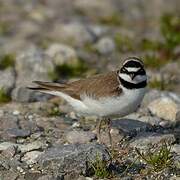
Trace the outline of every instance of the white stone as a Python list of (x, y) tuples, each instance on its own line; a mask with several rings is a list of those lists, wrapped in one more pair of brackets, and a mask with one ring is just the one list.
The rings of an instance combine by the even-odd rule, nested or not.
[(165, 120), (175, 121), (176, 119), (176, 115), (178, 111), (179, 108), (177, 104), (170, 98), (166, 97), (161, 97), (163, 98), (160, 98), (151, 102), (148, 106), (148, 108), (152, 114), (157, 116)]
[(59, 44), (55, 43), (56, 44), (53, 44), (48, 48), (46, 52), (53, 60), (56, 65), (61, 65), (65, 63), (68, 64), (73, 65), (71, 64), (76, 64), (77, 62), (77, 58), (78, 60), (76, 53), (76, 51), (71, 47), (63, 44)]
[(0, 143), (0, 151), (6, 150), (7, 149), (11, 147), (12, 146), (17, 146), (17, 144), (9, 142), (4, 142)]
[(109, 37), (105, 37), (101, 39), (100, 39), (95, 46), (95, 47), (98, 51), (99, 53), (104, 54), (112, 53), (115, 49), (115, 45), (114, 41), (110, 38)]
[(32, 152), (27, 152), (22, 158), (21, 160), (26, 162), (26, 163), (30, 165), (31, 164), (33, 164), (37, 162), (37, 160), (36, 160), (38, 156), (42, 154), (42, 152), (38, 151), (30, 151)]
[(66, 138), (68, 142), (73, 144), (80, 143), (86, 143), (92, 141), (94, 138), (95, 140), (95, 134), (89, 131), (77, 131), (73, 130), (75, 131), (71, 131), (66, 134)]

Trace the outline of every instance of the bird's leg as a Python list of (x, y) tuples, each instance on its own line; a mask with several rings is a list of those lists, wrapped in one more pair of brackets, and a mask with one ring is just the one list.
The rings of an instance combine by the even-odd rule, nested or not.
[(107, 121), (108, 135), (110, 146), (113, 147), (113, 144), (111, 135), (110, 131), (111, 131), (112, 122), (110, 118), (108, 118)]
[(101, 130), (102, 118), (98, 119), (98, 120), (96, 129), (97, 133), (98, 142), (101, 143), (101, 137), (100, 132)]

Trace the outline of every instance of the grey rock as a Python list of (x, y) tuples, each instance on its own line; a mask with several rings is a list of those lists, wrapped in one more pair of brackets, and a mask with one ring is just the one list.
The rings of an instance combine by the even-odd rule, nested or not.
[(166, 97), (171, 99), (177, 103), (180, 103), (180, 95), (172, 92), (165, 91), (153, 90), (149, 90), (145, 95), (145, 96), (142, 103), (142, 107), (146, 107), (153, 101), (159, 98), (161, 98)]
[(89, 167), (89, 163), (87, 162), (92, 162), (96, 160), (97, 155), (98, 155), (100, 159), (109, 160), (111, 159), (107, 150), (104, 146), (97, 144), (81, 144), (79, 145), (64, 145), (52, 148), (49, 149), (38, 158), (38, 162), (41, 167), (45, 170), (49, 170), (54, 173), (58, 174), (69, 174), (73, 173), (74, 175), (81, 174), (86, 174), (87, 171)]
[(29, 130), (14, 128), (9, 128), (11, 129), (7, 129), (6, 132), (9, 137), (13, 138), (22, 137), (26, 137), (30, 135), (30, 131)]
[(180, 155), (180, 145), (178, 144), (176, 144), (172, 146), (172, 151), (175, 152)]
[(72, 131), (71, 131), (66, 134), (66, 138), (68, 142), (73, 144), (80, 143), (87, 143), (95, 139), (96, 135), (93, 133), (89, 131), (78, 131), (74, 130)]
[(115, 44), (113, 40), (111, 38), (107, 37), (104, 37), (98, 41), (96, 45), (95, 43), (95, 48), (96, 48), (98, 52), (105, 55), (111, 53), (115, 50)]
[(55, 65), (63, 65), (61, 64), (75, 65), (77, 62), (77, 58), (78, 60), (76, 53), (76, 52), (72, 47), (62, 44), (52, 44), (46, 51), (47, 54), (51, 57), (53, 62), (54, 62)]
[(27, 144), (21, 144), (23, 145), (19, 144), (18, 146), (19, 150), (23, 153), (35, 150), (43, 149), (48, 145), (44, 143), (45, 142), (39, 141), (38, 140)]
[(39, 80), (46, 81), (50, 80), (49, 73), (50, 72), (54, 71), (54, 66), (50, 57), (47, 56), (42, 50), (38, 49), (35, 47), (31, 47), (19, 54), (16, 59), (16, 66), (15, 66), (17, 74), (16, 88), (13, 90), (12, 95), (13, 100), (20, 101), (32, 101), (36, 99), (41, 101), (41, 97), (46, 97), (44, 96), (39, 96), (40, 93), (37, 93), (27, 89), (26, 87), (32, 85), (32, 81)]
[(75, 0), (74, 4), (76, 9), (81, 12), (87, 16), (92, 17), (96, 17), (96, 19), (100, 18), (105, 18), (114, 16), (117, 12), (117, 10), (115, 4), (110, 2), (109, 0), (98, 1), (94, 0), (88, 1), (90, 0)]
[(153, 116), (151, 116), (145, 115), (147, 116), (142, 116), (139, 118), (137, 119), (142, 122), (147, 123), (153, 126), (156, 125), (154, 126), (161, 125), (161, 121), (162, 122), (160, 118), (155, 116), (151, 117)]
[(88, 25), (88, 27), (89, 32), (91, 32), (96, 39), (98, 39), (102, 37), (103, 35), (107, 34), (109, 29), (108, 26), (98, 25), (99, 24), (93, 25), (95, 24), (92, 24)]
[(89, 32), (87, 27), (83, 24), (75, 22), (69, 22), (71, 23), (61, 24), (56, 24), (56, 25), (50, 35), (53, 38), (57, 39), (57, 38), (61, 40), (61, 42), (64, 42), (70, 45), (72, 45), (78, 47), (82, 47), (85, 43), (89, 43), (93, 42), (94, 38), (92, 33)]
[(13, 88), (15, 84), (15, 73), (13, 68), (8, 68), (2, 71), (0, 71), (0, 89), (3, 89), (7, 95), (8, 94), (9, 94)]
[(13, 128), (18, 128), (18, 118), (17, 117), (10, 114), (4, 114), (4, 116), (0, 118), (0, 124), (1, 122), (0, 130), (5, 131), (8, 129)]
[(1, 143), (0, 144), (0, 151), (3, 151), (8, 149), (9, 148), (13, 147), (17, 147), (18, 145), (14, 143), (10, 142), (3, 142)]
[(126, 117), (121, 119), (114, 120), (112, 124), (112, 126), (117, 128), (121, 131), (125, 133), (132, 134), (130, 133), (144, 131), (149, 127), (151, 127), (151, 125), (149, 123), (138, 120), (136, 119), (138, 118), (129, 118), (128, 115), (126, 119)]
[(176, 121), (176, 115), (179, 110), (180, 110), (180, 106), (179, 108), (177, 103), (176, 105), (176, 101), (175, 103), (171, 98), (166, 97), (162, 97), (162, 98), (157, 99), (153, 101), (148, 105), (148, 109), (149, 109), (151, 113), (163, 119), (168, 120), (174, 122), (172, 121)]
[(175, 141), (175, 136), (172, 134), (164, 134), (150, 133), (145, 132), (138, 134), (138, 136), (134, 138), (130, 144), (130, 146), (134, 148), (135, 147), (139, 148), (140, 149), (145, 150), (150, 146), (148, 145), (158, 144), (164, 141), (164, 140), (169, 143), (174, 143)]
[(18, 176), (19, 176), (17, 172), (16, 171), (8, 170), (7, 174), (6, 172), (3, 172), (2, 175), (0, 171), (0, 178), (3, 180), (17, 180)]
[(27, 163), (28, 165), (35, 164), (37, 161), (38, 156), (39, 156), (43, 153), (39, 151), (31, 151), (29, 152), (28, 152), (25, 154), (24, 155), (21, 159), (23, 161)]
[(59, 179), (51, 175), (45, 175), (40, 177), (39, 176), (38, 180), (57, 180)]
[(6, 150), (7, 149), (13, 146), (15, 148), (16, 148), (23, 153), (24, 153), (35, 150), (43, 149), (47, 147), (47, 144), (43, 143), (45, 142), (38, 141), (34, 141), (34, 142), (26, 144), (18, 144), (10, 142), (4, 142), (0, 143), (0, 151)]
[(12, 158), (16, 153), (16, 149), (15, 146), (11, 145), (13, 146), (10, 146), (6, 149), (1, 152), (2, 155), (8, 158)]

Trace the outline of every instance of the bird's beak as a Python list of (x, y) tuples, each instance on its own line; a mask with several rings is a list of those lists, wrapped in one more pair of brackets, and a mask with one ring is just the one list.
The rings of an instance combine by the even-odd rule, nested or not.
[(135, 73), (131, 73), (130, 76), (132, 80), (135, 78)]

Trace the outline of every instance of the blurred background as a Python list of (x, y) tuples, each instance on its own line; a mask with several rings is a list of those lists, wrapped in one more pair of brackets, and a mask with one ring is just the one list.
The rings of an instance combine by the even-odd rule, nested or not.
[(149, 1), (141, 0), (44, 0), (0, 0), (0, 102), (6, 102), (11, 100), (22, 101), (44, 100), (45, 96), (27, 90), (25, 86), (30, 85), (32, 80), (57, 81), (61, 82), (72, 79), (89, 76), (94, 74), (117, 69), (120, 65), (123, 59), (129, 56), (138, 56), (143, 60), (147, 69), (149, 77), (149, 87), (162, 90), (180, 92), (180, 0), (153, 0)]
[[(0, 0), (0, 180), (17, 180), (72, 179), (84, 180), (111, 177), (115, 179), (168, 179), (172, 180), (179, 179), (180, 155), (180, 0), (44, 0)], [(114, 147), (110, 151), (104, 145), (96, 144), (97, 139), (95, 130), (97, 119), (85, 117), (80, 119), (62, 99), (29, 90), (26, 86), (36, 86), (31, 82), (35, 80), (61, 82), (70, 81), (118, 69), (124, 59), (130, 56), (139, 56), (144, 62), (149, 78), (149, 90), (144, 98), (140, 108), (135, 112), (121, 119), (117, 118), (113, 121), (111, 131)], [(104, 125), (101, 132), (102, 141), (105, 145), (109, 145), (108, 134)], [(103, 160), (109, 160), (113, 160), (109, 163)]]

